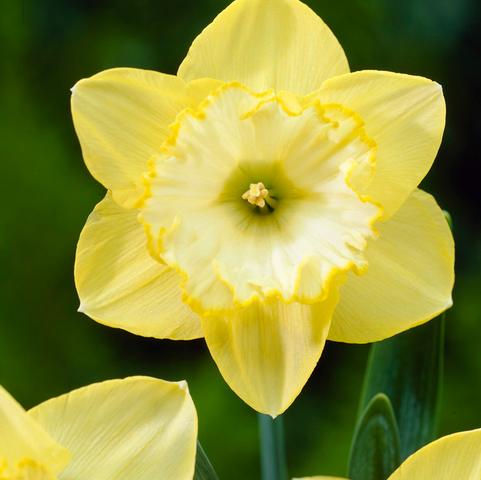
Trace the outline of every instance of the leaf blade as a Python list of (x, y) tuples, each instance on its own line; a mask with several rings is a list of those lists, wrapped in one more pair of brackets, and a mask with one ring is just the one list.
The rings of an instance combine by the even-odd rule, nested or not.
[(375, 394), (382, 392), (390, 398), (399, 427), (401, 460), (403, 460), (420, 448), (434, 439), (440, 402), (442, 383), (444, 336), (444, 314), (428, 323), (372, 345), (368, 363), (360, 408), (363, 409)]
[(197, 442), (197, 451), (196, 456), (195, 469), (194, 480), (219, 480), (219, 479), (211, 463), (201, 445), (200, 442)]
[(400, 447), (399, 434), (396, 420), (390, 400), (386, 395), (381, 393), (374, 396), (368, 404), (359, 419), (353, 439), (349, 462), (349, 478), (353, 480), (384, 480), (400, 465)]

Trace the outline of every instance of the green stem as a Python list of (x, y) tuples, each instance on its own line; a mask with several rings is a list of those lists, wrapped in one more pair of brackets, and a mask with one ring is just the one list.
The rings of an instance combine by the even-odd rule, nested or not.
[(280, 416), (273, 420), (269, 415), (258, 414), (261, 454), (261, 468), (263, 480), (288, 480), (284, 438), (284, 433), (283, 418)]

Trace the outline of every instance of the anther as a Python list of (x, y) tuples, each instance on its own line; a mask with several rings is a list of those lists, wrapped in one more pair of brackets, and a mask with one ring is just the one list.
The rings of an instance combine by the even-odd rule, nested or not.
[(242, 199), (247, 200), (251, 204), (263, 208), (269, 200), (269, 192), (261, 181), (257, 183), (251, 183), (249, 189), (242, 195)]

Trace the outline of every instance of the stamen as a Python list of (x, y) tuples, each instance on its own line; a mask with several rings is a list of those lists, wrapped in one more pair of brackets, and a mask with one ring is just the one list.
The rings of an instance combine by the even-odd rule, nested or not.
[(249, 189), (242, 195), (242, 199), (247, 200), (251, 204), (257, 206), (261, 208), (265, 207), (266, 203), (269, 204), (269, 192), (261, 181), (257, 183), (251, 183)]

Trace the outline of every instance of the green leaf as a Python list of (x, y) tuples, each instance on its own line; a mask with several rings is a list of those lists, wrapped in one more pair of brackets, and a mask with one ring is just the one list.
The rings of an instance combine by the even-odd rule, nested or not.
[(354, 480), (385, 480), (400, 464), (399, 436), (398, 429), (392, 406), (388, 397), (383, 394), (377, 394), (369, 403), (359, 420), (352, 443), (349, 464), (349, 479)]
[(197, 448), (195, 468), (194, 480), (219, 480), (217, 475), (213, 467), (199, 442), (197, 442)]
[(369, 400), (377, 393), (385, 393), (391, 400), (399, 428), (402, 460), (435, 438), (435, 432), (440, 401), (443, 365), (444, 327), (444, 314), (428, 323), (372, 345), (366, 375), (360, 409), (364, 409)]

